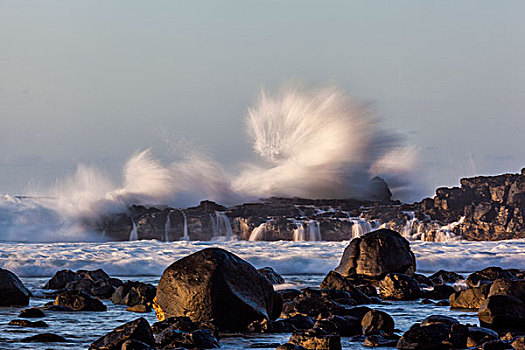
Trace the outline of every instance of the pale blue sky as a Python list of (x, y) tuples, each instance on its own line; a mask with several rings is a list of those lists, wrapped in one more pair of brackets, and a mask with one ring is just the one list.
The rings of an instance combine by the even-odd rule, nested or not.
[(525, 164), (525, 3), (521, 1), (209, 1), (0, 1), (0, 193), (22, 194), (30, 187), (48, 184), (74, 170), (78, 162), (94, 163), (114, 175), (129, 155), (139, 149), (150, 148), (162, 159), (170, 159), (175, 145), (188, 144), (229, 165), (251, 156), (251, 147), (242, 120), (263, 85), (270, 90), (290, 80), (313, 86), (334, 84), (361, 100), (373, 103), (373, 112), (383, 120), (383, 126), (403, 133), (422, 150), (418, 171), (425, 186), (418, 196), (431, 195), (437, 186), (457, 184), (461, 176), (519, 171)]

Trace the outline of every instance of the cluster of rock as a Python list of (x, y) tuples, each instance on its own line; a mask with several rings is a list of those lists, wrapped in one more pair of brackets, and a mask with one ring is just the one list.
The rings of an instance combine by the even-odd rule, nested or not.
[(525, 238), (525, 168), (521, 174), (509, 174), (461, 179), (461, 187), (439, 188), (434, 198), (427, 198), (414, 204), (405, 204), (391, 200), (391, 194), (387, 184), (379, 178), (372, 179), (376, 186), (375, 194), (366, 199), (338, 199), (315, 200), (295, 198), (269, 198), (228, 208), (210, 201), (202, 201), (199, 206), (183, 209), (154, 206), (132, 206), (126, 213), (112, 214), (96, 220), (86, 219), (85, 224), (114, 240), (153, 239), (166, 241), (189, 240), (212, 240), (222, 236), (227, 238), (235, 236), (243, 240), (317, 240), (334, 241), (349, 240), (379, 227), (387, 227), (402, 233), (406, 237), (423, 240), (438, 241), (460, 238), (470, 240), (495, 240), (517, 238)]
[[(440, 349), (476, 347), (484, 349), (525, 348), (525, 272), (491, 267), (475, 272), (466, 278), (453, 272), (440, 271), (428, 277), (416, 273), (416, 260), (407, 240), (394, 230), (380, 229), (350, 241), (336, 270), (328, 273), (318, 288), (274, 290), (272, 283), (284, 283), (283, 279), (270, 268), (258, 269), (234, 254), (219, 248), (207, 248), (176, 261), (166, 268), (157, 287), (133, 281), (123, 282), (109, 276), (102, 270), (59, 271), (45, 286), (54, 300), (43, 307), (23, 310), (17, 319), (10, 322), (12, 326), (46, 328), (45, 321), (31, 321), (26, 319), (46, 317), (44, 312), (63, 311), (106, 311), (106, 306), (99, 300), (108, 299), (115, 303), (127, 305), (129, 311), (146, 312), (154, 308), (158, 321), (151, 326), (145, 318), (139, 318), (120, 326), (91, 344), (90, 349), (204, 349), (220, 347), (220, 334), (224, 332), (273, 333), (287, 333), (291, 336), (286, 344), (262, 344), (280, 349), (341, 349), (341, 337), (368, 347), (396, 347), (400, 349)], [(396, 328), (394, 318), (385, 312), (374, 308), (374, 304), (419, 299), (424, 303), (477, 310), (481, 327), (463, 323), (448, 316), (430, 315), (403, 333)], [(28, 305), (30, 294), (17, 277), (7, 270), (0, 270), (0, 300), (6, 305)], [(21, 340), (28, 342), (67, 341), (59, 335), (44, 333)], [(463, 288), (457, 283), (465, 280)]]

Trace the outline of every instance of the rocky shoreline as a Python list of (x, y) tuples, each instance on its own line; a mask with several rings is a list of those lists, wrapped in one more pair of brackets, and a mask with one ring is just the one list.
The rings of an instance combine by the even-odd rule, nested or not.
[(210, 201), (203, 201), (197, 207), (183, 208), (172, 208), (164, 206), (132, 206), (125, 212), (107, 215), (97, 219), (86, 218), (83, 223), (91, 230), (98, 231), (108, 239), (120, 241), (142, 239), (154, 239), (164, 241), (191, 240), (197, 241), (223, 239), (257, 240), (266, 241), (289, 240), (300, 241), (311, 240), (338, 241), (349, 240), (378, 228), (389, 228), (397, 231), (410, 240), (436, 241), (463, 240), (496, 240), (525, 238), (525, 168), (518, 174), (506, 174), (494, 176), (481, 176), (462, 179), (460, 187), (437, 189), (434, 198), (427, 198), (419, 202), (409, 204), (391, 200), (391, 194), (387, 184), (380, 178), (372, 178), (368, 199), (329, 199), (269, 198), (228, 208)]
[[(128, 311), (143, 314), (155, 311), (158, 321), (152, 325), (142, 317), (121, 325), (92, 343), (90, 349), (200, 349), (220, 347), (222, 336), (233, 332), (242, 337), (257, 334), (285, 333), (290, 335), (287, 344), (260, 343), (260, 347), (282, 349), (341, 349), (341, 339), (369, 347), (396, 347), (400, 349), (420, 349), (471, 348), (492, 349), (525, 349), (525, 271), (489, 267), (464, 277), (452, 271), (439, 271), (429, 277), (416, 273), (416, 259), (410, 248), (410, 244), (400, 233), (387, 229), (379, 229), (352, 240), (343, 253), (339, 266), (327, 274), (318, 288), (274, 290), (273, 284), (281, 284), (284, 280), (270, 268), (256, 270), (252, 265), (228, 251), (218, 248), (206, 248), (176, 261), (165, 270), (157, 287), (147, 283), (120, 280), (109, 276), (102, 270), (58, 271), (43, 287), (48, 291), (41, 297), (53, 300), (41, 307), (21, 310), (19, 317), (9, 322), (12, 327), (45, 329), (47, 313), (82, 313), (90, 311), (93, 318), (107, 310), (101, 300), (110, 300)], [(453, 317), (440, 315), (421, 315), (422, 320), (403, 332), (396, 329), (396, 318), (376, 308), (386, 303), (401, 303), (407, 300), (448, 308), (477, 311), (480, 326), (461, 323)], [(0, 302), (2, 306), (23, 307), (34, 297), (15, 274), (0, 269)], [(18, 341), (35, 343), (37, 347), (47, 343), (68, 341), (63, 335), (44, 332)]]

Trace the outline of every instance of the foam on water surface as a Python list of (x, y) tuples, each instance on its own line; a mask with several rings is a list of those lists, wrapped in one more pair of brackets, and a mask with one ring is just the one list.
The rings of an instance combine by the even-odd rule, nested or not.
[[(51, 276), (60, 269), (104, 269), (109, 275), (128, 276), (160, 276), (167, 266), (178, 259), (208, 247), (221, 247), (234, 253), (258, 267), (270, 266), (282, 274), (325, 274), (337, 266), (348, 241), (339, 242), (307, 241), (302, 242), (280, 241), (276, 242), (246, 241), (234, 240), (230, 241), (182, 241), (172, 242), (150, 241), (65, 243), (24, 243), (4, 242), (0, 243), (0, 267), (10, 270), (20, 276)], [(479, 242), (462, 241), (445, 243), (413, 241), (411, 245), (416, 257), (418, 271), (431, 273), (443, 269), (459, 272), (471, 272), (490, 266), (525, 269), (525, 240), (507, 240), (509, 241)]]

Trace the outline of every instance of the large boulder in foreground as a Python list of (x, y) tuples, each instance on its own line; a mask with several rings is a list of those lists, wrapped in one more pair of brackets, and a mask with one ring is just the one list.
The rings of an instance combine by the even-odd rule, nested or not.
[(12, 306), (19, 305), (23, 306), (28, 305), (31, 293), (29, 291), (15, 274), (10, 271), (4, 269), (0, 269), (0, 306)]
[(503, 295), (492, 295), (483, 302), (478, 311), (478, 316), (481, 326), (498, 331), (525, 331), (525, 303), (519, 299), (513, 296)]
[(265, 319), (276, 319), (280, 314), (282, 306), (282, 301), (280, 297), (273, 289), (272, 284), (249, 263), (229, 252), (219, 248), (207, 248), (176, 261), (165, 270), (158, 285), (156, 296), (155, 310), (160, 321), (168, 317), (187, 316), (194, 322), (213, 321), (221, 331), (235, 331), (244, 330), (253, 321)]
[(377, 279), (382, 279), (387, 273), (400, 273), (412, 275), (415, 271), (416, 267), (416, 262), (415, 257), (410, 248), (409, 242), (397, 232), (387, 229), (379, 229), (352, 240), (345, 250), (339, 266), (335, 270), (344, 276), (358, 276), (366, 278)]

